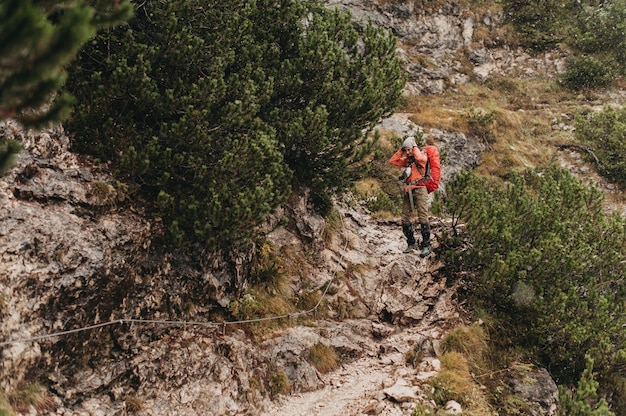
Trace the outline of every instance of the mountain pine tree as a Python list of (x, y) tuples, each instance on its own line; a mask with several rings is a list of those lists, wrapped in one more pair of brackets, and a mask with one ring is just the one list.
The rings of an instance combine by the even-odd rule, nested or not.
[(389, 34), (370, 25), (360, 28), (351, 23), (347, 15), (325, 9), (310, 2), (286, 0), (177, 1), (144, 1), (127, 27), (100, 34), (81, 55), (71, 73), (67, 89), (78, 98), (77, 110), (67, 128), (75, 134), (74, 148), (112, 162), (124, 179), (137, 185), (142, 195), (155, 207), (177, 242), (200, 241), (210, 246), (231, 243), (248, 236), (289, 193), (291, 181), (313, 187), (318, 195), (347, 184), (346, 166), (364, 131), (395, 106), (404, 82), (395, 52), (395, 41)]
[(594, 378), (593, 369), (594, 360), (590, 357), (586, 355), (586, 367), (582, 374), (577, 386), (574, 392), (568, 390), (563, 387), (559, 387), (559, 393), (560, 405), (558, 411), (558, 416), (615, 416), (615, 413), (611, 412), (607, 403), (602, 397), (598, 398), (598, 393), (597, 391), (599, 384)]
[[(396, 106), (405, 80), (396, 55), (395, 39), (382, 29), (369, 24), (362, 26), (355, 25), (348, 14), (319, 8), (308, 18), (305, 29), (300, 27), (303, 16), (291, 15), (291, 26), (295, 32), (281, 45), (274, 97), (264, 116), (277, 130), (278, 139), (284, 146), (285, 161), (294, 172), (297, 180), (312, 188), (322, 214), (331, 190), (339, 190), (357, 173), (350, 169), (351, 164), (358, 162), (363, 155), (359, 153), (367, 144), (363, 132)], [(283, 27), (275, 24), (266, 36), (268, 40), (280, 38)]]
[(525, 349), (542, 360), (559, 383), (573, 383), (585, 370), (587, 354), (593, 359), (603, 391), (614, 389), (616, 396), (626, 397), (617, 383), (613, 386), (606, 382), (610, 376), (619, 375), (626, 362), (626, 301), (626, 284), (624, 277), (626, 222), (620, 215), (607, 215), (603, 209), (603, 195), (598, 189), (588, 187), (568, 172), (553, 165), (543, 169), (511, 174), (505, 186), (474, 179), (471, 173), (460, 174), (447, 188), (446, 207), (448, 211), (463, 218), (467, 232), (472, 242), (471, 248), (458, 256), (451, 255), (450, 264), (461, 264), (477, 273), (471, 283), (471, 295), (478, 305), (500, 323), (500, 337), (509, 341), (512, 349)]
[(593, 148), (594, 158), (589, 159), (596, 163), (598, 172), (610, 181), (619, 185), (622, 189), (626, 189), (626, 110), (608, 106), (600, 112), (590, 114), (586, 117), (578, 116), (576, 120), (576, 136), (579, 141), (590, 144)]
[(128, 1), (120, 2), (106, 2), (101, 0), (92, 6), (85, 5), (82, 1), (59, 2), (19, 0), (0, 0), (0, 119), (15, 118), (27, 125), (37, 125), (65, 118), (68, 114), (72, 99), (68, 94), (61, 94), (48, 106), (51, 99), (64, 83), (66, 76), (63, 68), (67, 65), (84, 43), (95, 35), (96, 30), (130, 16), (133, 8)]
[[(67, 93), (54, 96), (64, 83), (66, 76), (64, 68), (83, 44), (93, 36), (98, 28), (104, 27), (129, 17), (132, 12), (132, 6), (128, 0), (115, 2), (100, 0), (87, 7), (82, 1), (54, 2), (50, 1), (0, 0), (0, 119), (15, 119), (27, 126), (40, 126), (49, 122), (61, 120), (68, 116), (73, 99)], [(0, 172), (6, 172), (19, 148), (16, 143), (7, 143), (0, 139)]]

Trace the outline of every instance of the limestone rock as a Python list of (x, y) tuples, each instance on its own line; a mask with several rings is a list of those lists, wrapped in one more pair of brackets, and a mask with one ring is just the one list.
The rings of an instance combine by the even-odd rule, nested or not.
[(398, 380), (394, 385), (390, 387), (383, 390), (386, 395), (394, 401), (398, 403), (411, 402), (415, 401), (417, 397), (415, 390), (415, 387), (408, 385), (405, 380)]
[(528, 404), (528, 408), (531, 416), (553, 416), (557, 414), (558, 396), (558, 387), (546, 369), (542, 368), (531, 368), (524, 366), (516, 366), (514, 371), (510, 374), (508, 381), (513, 393), (519, 396)]
[(462, 414), (462, 409), (461, 405), (457, 402), (453, 400), (449, 400), (445, 405), (444, 408), (444, 412), (447, 414)]

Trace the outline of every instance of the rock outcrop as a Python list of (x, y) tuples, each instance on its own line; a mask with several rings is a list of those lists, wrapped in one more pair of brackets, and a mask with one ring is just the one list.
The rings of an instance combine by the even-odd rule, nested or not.
[[(308, 313), (261, 339), (255, 339), (241, 326), (210, 320), (212, 313), (245, 292), (253, 247), (229, 253), (159, 253), (151, 242), (161, 234), (160, 225), (126, 203), (126, 191), (100, 168), (67, 151), (69, 142), (61, 127), (45, 132), (23, 132), (10, 122), (0, 125), (0, 135), (18, 139), (25, 145), (16, 168), (0, 181), (0, 386), (6, 391), (18, 390), (24, 381), (39, 380), (47, 389), (49, 414), (68, 415), (282, 415), (305, 414), (332, 415), (409, 415), (418, 403), (434, 407), (427, 382), (441, 369), (437, 356), (438, 340), (451, 328), (465, 321), (463, 311), (456, 302), (454, 285), (441, 274), (442, 263), (437, 259), (438, 241), (434, 240), (434, 256), (401, 255), (404, 241), (398, 222), (374, 219), (363, 205), (347, 196), (336, 204), (343, 225), (327, 239), (324, 220), (308, 209), (306, 192), (296, 196), (266, 224), (267, 239), (276, 247), (295, 252), (304, 278), (289, 283), (294, 291), (304, 288), (324, 294), (327, 318)], [(498, 74), (552, 75), (562, 70), (562, 57), (546, 54), (537, 58), (474, 38), (477, 28), (492, 30), (501, 22), (501, 16), (487, 12), (478, 17), (458, 4), (444, 4), (440, 10), (420, 11), (410, 2), (404, 5), (370, 0), (329, 1), (330, 5), (350, 9), (358, 19), (370, 19), (399, 35), (403, 47), (398, 50), (410, 77), (406, 93), (437, 94), (474, 79), (483, 80)], [(458, 133), (431, 130), (434, 140), (450, 156), (444, 169), (443, 184), (461, 170), (478, 165), (484, 145)], [(309, 360), (310, 349), (319, 343), (339, 353), (341, 365), (334, 371), (322, 374)], [(382, 121), (381, 127), (402, 136), (418, 130), (406, 115), (398, 114)], [(529, 393), (528, 397), (549, 415), (554, 403)], [(406, 363), (407, 352), (423, 349), (421, 363)], [(443, 219), (432, 219), (435, 236), (448, 226)], [(457, 57), (462, 51), (472, 65), (462, 65)], [(451, 413), (459, 410), (455, 403), (449, 403)], [(289, 218), (285, 226), (278, 219)], [(25, 412), (36, 414), (34, 406)]]
[[(10, 123), (3, 125), (4, 133), (21, 140), (25, 147), (12, 174), (0, 180), (0, 252), (2, 256), (0, 290), (4, 298), (0, 381), (7, 392), (18, 388), (24, 380), (38, 379), (49, 388), (49, 406), (62, 415), (112, 415), (129, 413), (158, 415), (291, 414), (318, 409), (320, 414), (408, 414), (417, 403), (430, 403), (428, 381), (439, 368), (434, 346), (447, 330), (465, 321), (456, 301), (454, 285), (439, 274), (442, 264), (435, 255), (425, 259), (400, 253), (405, 243), (399, 225), (395, 221), (375, 220), (361, 203), (347, 195), (335, 204), (342, 218), (342, 227), (326, 237), (324, 220), (309, 210), (305, 192), (280, 209), (266, 227), (268, 241), (279, 250), (286, 248), (301, 260), (314, 252), (309, 261), (300, 263), (305, 279), (290, 282), (294, 291), (304, 286), (324, 294), (327, 319), (311, 314), (307, 326), (296, 321), (267, 339), (251, 342), (250, 335), (236, 326), (207, 320), (211, 278), (198, 278), (197, 267), (181, 267), (185, 261), (155, 254), (150, 244), (159, 226), (124, 204), (123, 196), (104, 172), (79, 159), (67, 150), (68, 139), (60, 128), (40, 133), (23, 133)], [(441, 148), (464, 155), (453, 170), (474, 166), (482, 148), (456, 133), (435, 132)], [(321, 374), (308, 358), (312, 347), (319, 344), (329, 347), (340, 356), (341, 368), (328, 374)], [(400, 125), (409, 135), (417, 126), (397, 115), (387, 121), (386, 130)], [(272, 382), (278, 374), (284, 374), (290, 396), (279, 394)], [(428, 344), (421, 363), (407, 363), (407, 353)], [(447, 225), (441, 219), (433, 222), (435, 236)], [(280, 217), (288, 218), (287, 225), (279, 225)], [(321, 403), (332, 403), (321, 412)]]
[[(356, 20), (371, 21), (392, 31), (400, 40), (399, 55), (403, 62), (408, 76), (406, 94), (439, 94), (474, 80), (482, 82), (494, 77), (505, 76), (517, 78), (528, 78), (540, 76), (552, 78), (565, 70), (565, 54), (553, 50), (533, 57), (522, 49), (509, 46), (496, 34), (505, 21), (502, 13), (486, 9), (480, 12), (472, 11), (469, 5), (452, 2), (437, 3), (434, 7), (411, 1), (401, 2), (366, 0), (327, 0), (328, 5), (350, 11)], [(490, 33), (489, 37), (479, 34)]]
[[(0, 291), (3, 298), (1, 340), (26, 339), (45, 333), (51, 333), (95, 323), (116, 316), (121, 318), (123, 311), (110, 310), (115, 298), (134, 282), (135, 276), (124, 272), (129, 269), (128, 262), (143, 257), (152, 231), (150, 222), (132, 211), (113, 211), (105, 207), (117, 204), (117, 193), (97, 171), (83, 167), (76, 156), (67, 151), (68, 139), (59, 129), (38, 133), (20, 131), (13, 123), (6, 123), (0, 129), (5, 135), (20, 140), (24, 147), (19, 157), (19, 165), (0, 181)], [(0, 385), (4, 389), (10, 389), (19, 384), (28, 370), (41, 360), (56, 361), (42, 344), (28, 342), (3, 345)]]

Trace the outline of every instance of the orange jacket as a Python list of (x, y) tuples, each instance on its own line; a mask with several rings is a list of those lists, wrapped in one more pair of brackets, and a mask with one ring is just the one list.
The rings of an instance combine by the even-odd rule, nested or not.
[(409, 192), (409, 186), (413, 189), (421, 186), (425, 186), (425, 184), (418, 184), (418, 181), (422, 178), (426, 170), (426, 164), (428, 160), (427, 154), (416, 146), (412, 148), (412, 157), (407, 157), (402, 149), (399, 150), (390, 158), (389, 163), (392, 165), (404, 168), (411, 166), (411, 174), (405, 181), (407, 185), (405, 188), (405, 192)]

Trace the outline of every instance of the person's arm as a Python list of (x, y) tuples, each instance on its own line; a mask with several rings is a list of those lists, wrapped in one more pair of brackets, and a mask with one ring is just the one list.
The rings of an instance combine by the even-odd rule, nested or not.
[(400, 149), (390, 158), (389, 163), (392, 165), (400, 167), (405, 167), (406, 165), (407, 158), (404, 156), (404, 152)]

